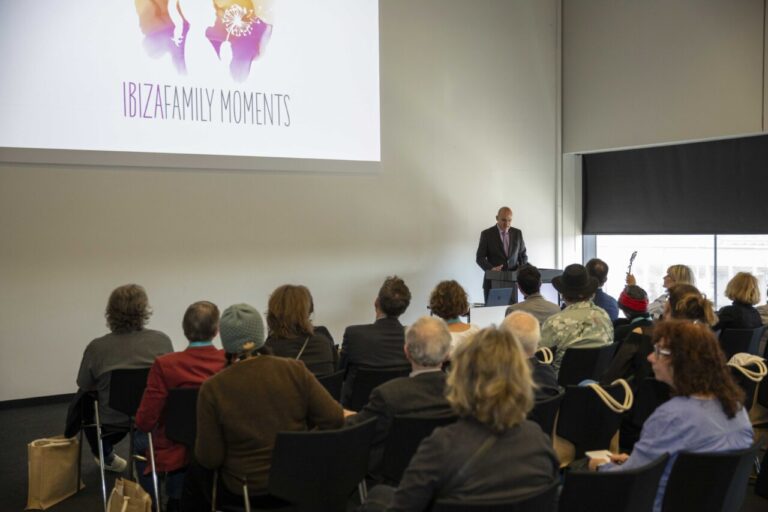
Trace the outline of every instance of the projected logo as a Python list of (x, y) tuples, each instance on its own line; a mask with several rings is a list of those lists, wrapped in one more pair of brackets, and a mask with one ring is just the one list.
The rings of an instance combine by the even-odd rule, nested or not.
[(135, 0), (140, 26), (145, 36), (144, 45), (149, 55), (156, 58), (169, 54), (178, 72), (208, 75), (225, 65), (234, 79), (241, 82), (248, 78), (253, 62), (262, 55), (271, 35), (272, 25), (265, 20), (271, 19), (271, 0)]

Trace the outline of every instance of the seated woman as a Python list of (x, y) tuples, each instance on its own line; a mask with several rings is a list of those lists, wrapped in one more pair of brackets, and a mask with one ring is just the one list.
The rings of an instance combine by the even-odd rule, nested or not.
[[(659, 319), (662, 315), (665, 304), (668, 299), (669, 291), (674, 285), (683, 284), (695, 285), (695, 279), (694, 274), (691, 268), (685, 265), (678, 264), (670, 266), (667, 270), (663, 278), (663, 287), (668, 291), (655, 299), (648, 307), (648, 311), (654, 319)], [(637, 285), (635, 277), (630, 273), (626, 279), (626, 285)]]
[(659, 484), (654, 510), (660, 510), (668, 477), (678, 453), (684, 451), (706, 453), (746, 449), (751, 445), (753, 436), (750, 421), (742, 405), (744, 394), (731, 377), (714, 333), (706, 324), (672, 320), (660, 323), (654, 331), (654, 350), (648, 357), (657, 380), (667, 383), (672, 389), (673, 398), (659, 407), (645, 422), (640, 439), (635, 445), (631, 455), (621, 454), (612, 455), (610, 462), (604, 459), (592, 459), (589, 463), (590, 469), (602, 471), (623, 471), (643, 466), (667, 452), (671, 456)]
[(467, 293), (459, 283), (454, 280), (440, 282), (430, 294), (429, 307), (432, 313), (446, 321), (452, 338), (451, 345), (451, 352), (455, 351), (459, 345), (479, 331), (477, 326), (462, 322), (460, 317), (468, 314), (469, 306)]
[(315, 331), (310, 318), (313, 311), (313, 300), (309, 291), (305, 286), (284, 285), (277, 288), (270, 297), (268, 305), (267, 320), (269, 335), (266, 341), (266, 346), (272, 351), (275, 356), (285, 357), (303, 361), (309, 370), (317, 376), (327, 375), (335, 372), (338, 356), (332, 341), (327, 337)]
[(260, 313), (246, 303), (228, 307), (223, 313), (220, 324), (221, 343), (227, 354), (233, 354), (233, 364), (207, 380), (200, 389), (197, 408), (197, 434), (195, 448), (196, 464), (189, 468), (185, 481), (181, 509), (187, 511), (211, 511), (211, 470), (218, 469), (220, 476), (216, 499), (219, 505), (243, 505), (242, 479), (246, 479), (252, 503), (262, 506), (272, 506), (275, 499), (266, 494), (273, 447), (277, 432), (340, 428), (343, 424), (342, 408), (301, 362), (285, 358), (271, 356), (264, 346), (264, 326)]
[(731, 305), (722, 307), (717, 314), (720, 321), (715, 325), (714, 330), (733, 329), (754, 329), (763, 325), (760, 313), (754, 306), (759, 303), (760, 293), (757, 278), (751, 274), (746, 272), (739, 272), (729, 281), (724, 294), (733, 301)]
[(447, 399), (460, 419), (454, 424), (437, 429), (421, 443), (396, 490), (382, 486), (373, 488), (366, 510), (377, 510), (376, 506), (387, 506), (387, 511), (425, 511), (434, 500), (474, 504), (512, 501), (544, 490), (557, 481), (559, 464), (549, 439), (536, 424), (525, 419), (533, 404), (533, 392), (529, 366), (520, 344), (511, 333), (491, 327), (482, 330), (457, 348), (447, 382)]

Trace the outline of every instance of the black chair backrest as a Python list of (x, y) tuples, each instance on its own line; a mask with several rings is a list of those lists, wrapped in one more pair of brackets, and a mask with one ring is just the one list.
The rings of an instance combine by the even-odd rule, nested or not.
[(719, 341), (721, 348), (725, 354), (727, 361), (735, 354), (744, 352), (757, 355), (760, 336), (762, 336), (763, 328), (757, 329), (724, 329), (719, 336)]
[(695, 510), (699, 512), (728, 512), (740, 510), (745, 494), (751, 468), (759, 446), (755, 445), (745, 450), (719, 453), (680, 453), (675, 461), (668, 479), (663, 500), (662, 511), (668, 512), (684, 510)]
[(552, 512), (556, 509), (557, 496), (559, 481), (556, 481), (545, 489), (535, 494), (516, 501), (504, 503), (475, 505), (471, 504), (458, 503), (436, 502), (431, 509), (432, 512)]
[(340, 401), (342, 386), (345, 373), (345, 370), (341, 370), (325, 376), (318, 377), (318, 380), (326, 389), (336, 401)]
[(564, 387), (570, 385), (576, 385), (586, 379), (593, 379), (597, 380), (607, 367), (614, 355), (616, 348), (616, 344), (612, 344), (601, 347), (593, 348), (574, 348), (566, 349), (560, 367), (558, 375), (558, 384)]
[(665, 454), (654, 461), (640, 468), (624, 471), (604, 472), (571, 471), (566, 473), (559, 503), (559, 512), (650, 512), (653, 507), (660, 479), (668, 462), (669, 456)]
[(361, 410), (368, 401), (370, 394), (373, 389), (386, 382), (395, 378), (406, 376), (411, 372), (411, 367), (381, 368), (376, 368), (357, 366), (354, 379), (351, 383), (352, 387), (348, 400), (344, 403), (344, 407), (350, 410), (357, 411)]
[(173, 388), (169, 390), (164, 413), (165, 421), (165, 432), (167, 437), (172, 441), (183, 444), (188, 447), (194, 447), (196, 435), (197, 418), (196, 411), (199, 388)]
[(759, 384), (757, 395), (757, 401), (762, 407), (768, 408), (768, 376), (762, 380)]
[(394, 416), (385, 443), (381, 471), (382, 476), (387, 483), (398, 484), (411, 459), (416, 452), (421, 441), (432, 433), (435, 428), (453, 423), (457, 420), (456, 416), (440, 418)]
[[(556, 430), (557, 435), (573, 444), (576, 451), (575, 455), (577, 459), (583, 457), (585, 451), (603, 449), (608, 448), (611, 440), (619, 428), (621, 420), (621, 415), (609, 409), (598, 395), (590, 387), (568, 386), (560, 406)], [(603, 387), (619, 402), (624, 402), (624, 388), (619, 385)]]
[(538, 424), (544, 433), (551, 437), (553, 432), (558, 411), (564, 395), (564, 391), (544, 400), (535, 402), (534, 406), (528, 415), (528, 419)]
[(346, 500), (364, 478), (367, 471), (370, 447), (376, 428), (377, 419), (373, 418), (354, 426), (338, 430), (299, 432), (281, 432), (277, 434), (272, 457), (268, 488), (270, 494), (308, 510), (345, 510)]
[(134, 417), (140, 404), (146, 386), (149, 368), (141, 368), (139, 369), (116, 369), (111, 371), (110, 380), (109, 403), (109, 407), (130, 417)]
[[(755, 392), (759, 384), (759, 383), (752, 380), (745, 376), (742, 372), (735, 368), (729, 366), (731, 374), (737, 384), (741, 387), (745, 394), (744, 406), (747, 412), (749, 412), (754, 404)], [(759, 368), (755, 365), (748, 365), (745, 368), (756, 372)]]

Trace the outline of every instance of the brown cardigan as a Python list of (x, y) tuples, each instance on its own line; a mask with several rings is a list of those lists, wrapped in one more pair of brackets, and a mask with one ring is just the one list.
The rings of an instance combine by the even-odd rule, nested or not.
[(313, 427), (324, 429), (340, 428), (344, 422), (342, 408), (300, 361), (261, 355), (236, 363), (208, 380), (201, 386), (198, 401), (195, 455), (202, 466), (212, 469), (220, 468), (223, 480), (229, 490), (242, 495), (242, 485), (234, 476), (247, 477), (250, 494), (261, 494), (266, 492), (272, 452), (277, 431), (303, 431)]

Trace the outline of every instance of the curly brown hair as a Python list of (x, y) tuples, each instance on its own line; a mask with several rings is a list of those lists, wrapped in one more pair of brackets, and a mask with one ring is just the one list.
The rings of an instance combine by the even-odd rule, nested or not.
[(667, 320), (659, 323), (655, 328), (653, 334), (653, 343), (669, 349), (673, 374), (672, 378), (674, 383), (672, 393), (677, 396), (712, 395), (718, 399), (727, 417), (732, 419), (741, 407), (745, 397), (744, 393), (734, 380), (726, 364), (725, 357), (713, 332), (708, 326), (700, 322), (693, 322), (682, 320)]
[(143, 329), (152, 313), (148, 302), (148, 298), (145, 290), (142, 286), (135, 284), (128, 284), (119, 287), (112, 291), (108, 300), (105, 315), (109, 329), (114, 333), (124, 333), (138, 331)]
[(313, 300), (310, 292), (307, 287), (300, 285), (283, 285), (274, 290), (268, 302), (267, 323), (270, 335), (279, 338), (293, 338), (301, 336), (312, 335), (314, 331), (310, 316), (313, 311)]
[(432, 312), (439, 317), (445, 320), (453, 319), (467, 314), (469, 310), (469, 306), (467, 294), (461, 285), (455, 280), (441, 281), (430, 294), (429, 307)]

